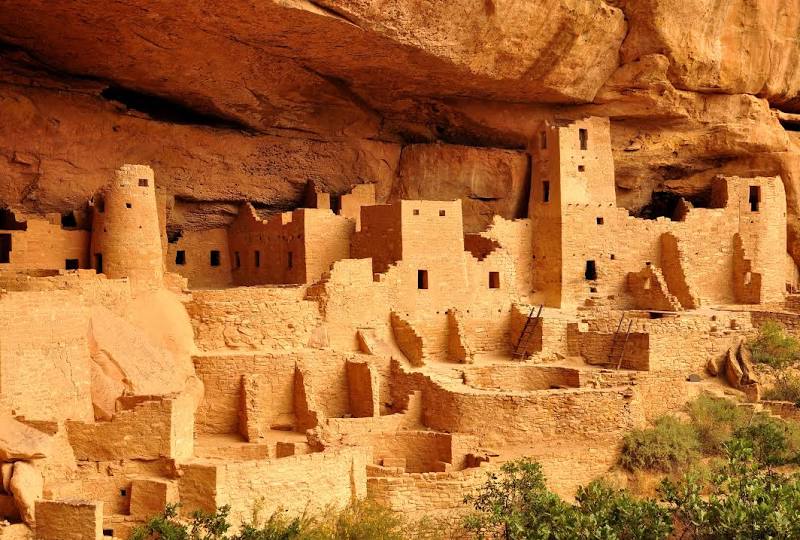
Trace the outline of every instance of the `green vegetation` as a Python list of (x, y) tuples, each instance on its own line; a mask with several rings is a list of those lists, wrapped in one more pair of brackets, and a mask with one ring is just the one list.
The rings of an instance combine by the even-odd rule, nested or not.
[(382, 506), (367, 501), (354, 503), (341, 511), (329, 511), (314, 517), (306, 515), (290, 518), (280, 513), (273, 514), (266, 520), (259, 519), (258, 504), (251, 522), (246, 524), (237, 533), (232, 533), (229, 518), (230, 507), (224, 506), (213, 513), (198, 511), (192, 513), (188, 520), (179, 519), (177, 506), (173, 505), (167, 507), (162, 515), (151, 518), (147, 523), (133, 531), (131, 540), (371, 540), (375, 539), (398, 540), (417, 537), (425, 533), (424, 524), (409, 524), (396, 514)]
[(465, 527), (479, 538), (493, 538), (499, 535), (509, 540), (546, 539), (664, 539), (672, 529), (670, 511), (651, 500), (640, 500), (623, 491), (614, 489), (602, 481), (596, 481), (578, 490), (575, 504), (567, 503), (546, 488), (544, 476), (538, 463), (524, 458), (503, 465), (500, 474), (491, 474), (478, 493), (465, 499), (477, 512), (466, 519)]
[(545, 480), (538, 464), (527, 459), (505, 464), (500, 473), (491, 475), (476, 495), (466, 499), (477, 511), (467, 519), (466, 527), (480, 538), (504, 538), (508, 540), (660, 540), (671, 538), (690, 540), (707, 540), (800, 539), (800, 476), (778, 474), (774, 470), (763, 468), (749, 447), (738, 440), (733, 440), (723, 448), (726, 459), (707, 483), (695, 474), (687, 474), (675, 481), (663, 480), (656, 499), (641, 499), (597, 481), (579, 490), (574, 504), (565, 503), (545, 487)]
[(797, 404), (800, 403), (800, 377), (792, 373), (789, 369), (797, 366), (800, 361), (800, 342), (792, 336), (787, 334), (780, 324), (771, 321), (762, 325), (756, 338), (747, 343), (754, 362), (771, 367), (775, 378), (774, 385), (766, 389), (763, 398), (772, 400), (791, 401)]
[(620, 458), (620, 464), (626, 469), (631, 471), (642, 469), (666, 472), (674, 471), (691, 463), (698, 458), (700, 445), (697, 432), (693, 426), (670, 416), (658, 418), (653, 428), (634, 430), (624, 438), (622, 452)]

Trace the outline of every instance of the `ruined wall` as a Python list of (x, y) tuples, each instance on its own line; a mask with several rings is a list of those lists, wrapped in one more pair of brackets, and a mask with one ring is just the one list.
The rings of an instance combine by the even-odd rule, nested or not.
[[(188, 283), (191, 288), (222, 288), (230, 286), (233, 282), (227, 228), (216, 228), (202, 231), (186, 231), (174, 242), (168, 243), (166, 253), (166, 267), (168, 271), (178, 273), (188, 279)], [(219, 253), (218, 266), (213, 264), (216, 260), (212, 260), (212, 251)]]
[(402, 211), (402, 207), (398, 204), (384, 205), (366, 206), (361, 208), (361, 227), (358, 233), (354, 235), (352, 242), (351, 256), (358, 259), (371, 258), (374, 273), (385, 272), (394, 264), (403, 258), (402, 231), (400, 226)]
[[(0, 235), (8, 238), (10, 250), (7, 263), (0, 262), (0, 270), (67, 269), (67, 260), (77, 268), (87, 268), (91, 266), (89, 255), (90, 232), (83, 230), (70, 230), (62, 228), (59, 214), (49, 214), (45, 220), (19, 213), (16, 220), (25, 222), (26, 230), (3, 230), (0, 224)], [(2, 240), (0, 240), (0, 252), (2, 249)]]

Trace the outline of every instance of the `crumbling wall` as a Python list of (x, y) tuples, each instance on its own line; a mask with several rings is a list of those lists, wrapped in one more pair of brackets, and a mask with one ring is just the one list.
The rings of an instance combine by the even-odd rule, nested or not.
[(17, 220), (25, 222), (25, 230), (0, 230), (0, 235), (10, 235), (11, 250), (8, 263), (0, 263), (0, 270), (18, 270), (47, 269), (54, 270), (67, 268), (67, 260), (77, 261), (77, 268), (91, 268), (89, 256), (90, 233), (85, 230), (67, 230), (60, 225), (60, 214), (48, 214), (45, 219), (18, 213)]

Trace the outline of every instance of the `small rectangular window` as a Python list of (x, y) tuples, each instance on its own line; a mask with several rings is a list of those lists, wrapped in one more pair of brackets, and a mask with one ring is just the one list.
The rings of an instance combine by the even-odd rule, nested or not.
[(211, 250), (210, 253), (210, 264), (212, 267), (216, 267), (220, 266), (220, 251), (216, 250)]
[(178, 265), (185, 265), (186, 263), (186, 255), (184, 250), (178, 250), (176, 253), (175, 263)]
[(418, 216), (416, 215), (420, 215), (420, 213), (419, 209), (413, 209), (413, 215)]
[(75, 270), (79, 269), (79, 259), (66, 259), (65, 262), (65, 269), (68, 270)]
[(587, 150), (588, 148), (588, 130), (583, 128), (581, 128), (580, 130), (579, 128), (579, 133), (580, 149), (583, 150)]
[(287, 255), (287, 268), (289, 269), (293, 268), (293, 252), (289, 251)]
[(761, 190), (760, 186), (750, 186), (749, 191), (749, 198), (750, 208), (752, 212), (758, 212), (760, 208), (761, 196)]
[(254, 253), (254, 264), (256, 268), (260, 267), (260, 251), (256, 250)]
[(439, 216), (441, 217), (446, 215), (446, 211), (444, 210), (439, 210)]
[(132, 203), (128, 202), (126, 202), (126, 208), (130, 209), (131, 207), (132, 209)]
[(602, 217), (597, 217), (596, 220), (596, 224), (599, 225), (603, 225), (604, 223), (604, 218)]
[(98, 213), (104, 213), (105, 207), (104, 199), (101, 199), (97, 201), (97, 207)]
[(113, 537), (114, 533), (113, 529), (102, 529), (102, 535), (105, 537)]
[(138, 182), (138, 185), (141, 187), (148, 187), (149, 183), (148, 179), (144, 178), (140, 178)]
[(550, 201), (550, 182), (548, 181), (543, 181), (542, 186), (543, 190), (542, 195), (542, 200), (546, 203)]
[(418, 289), (428, 289), (428, 270), (418, 270)]
[(541, 149), (545, 150), (546, 148), (547, 150), (547, 135), (545, 131), (541, 131), (543, 132), (540, 132), (540, 141)]
[(585, 172), (585, 166), (583, 165), (579, 165), (578, 168), (578, 172)]
[(235, 266), (236, 268), (240, 268), (241, 266), (240, 254), (239, 252), (235, 252), (234, 255)]
[(120, 489), (120, 496), (122, 497), (126, 497), (127, 495), (127, 490), (123, 488), (124, 489)]
[(500, 289), (500, 272), (489, 272), (489, 289)]
[(585, 279), (591, 281), (597, 279), (597, 275), (596, 264), (594, 260), (587, 260), (586, 262), (585, 275)]
[(95, 256), (95, 264), (94, 268), (95, 268), (97, 274), (103, 273), (103, 258), (102, 253), (96, 253)]

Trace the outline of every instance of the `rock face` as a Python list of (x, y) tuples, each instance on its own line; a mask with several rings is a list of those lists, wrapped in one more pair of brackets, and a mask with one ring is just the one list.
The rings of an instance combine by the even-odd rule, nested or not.
[(203, 229), (228, 223), (242, 200), (252, 200), (265, 211), (281, 211), (298, 206), (307, 179), (340, 194), (356, 183), (376, 182), (379, 201), (402, 195), (465, 199), (465, 220), (471, 230), (486, 225), (491, 212), (514, 218), (525, 206), (523, 154), (504, 152), (525, 150), (537, 121), (553, 117), (574, 119), (589, 114), (611, 117), (619, 202), (635, 212), (649, 212), (653, 192), (679, 194), (702, 207), (715, 174), (783, 176), (789, 201), (790, 251), (798, 253), (797, 152), (792, 120), (779, 120), (771, 109), (800, 112), (800, 77), (798, 73), (800, 10), (795, 4), (773, 0), (703, 2), (699, 0), (504, 0), (438, 2), (343, 0), (266, 0), (259, 3), (197, 1), (179, 10), (164, 0), (136, 0), (132, 2), (14, 0), (4, 3), (0, 22), (0, 202), (39, 211), (64, 211), (81, 207), (120, 162), (150, 163), (169, 196), (169, 225), (174, 229)]

